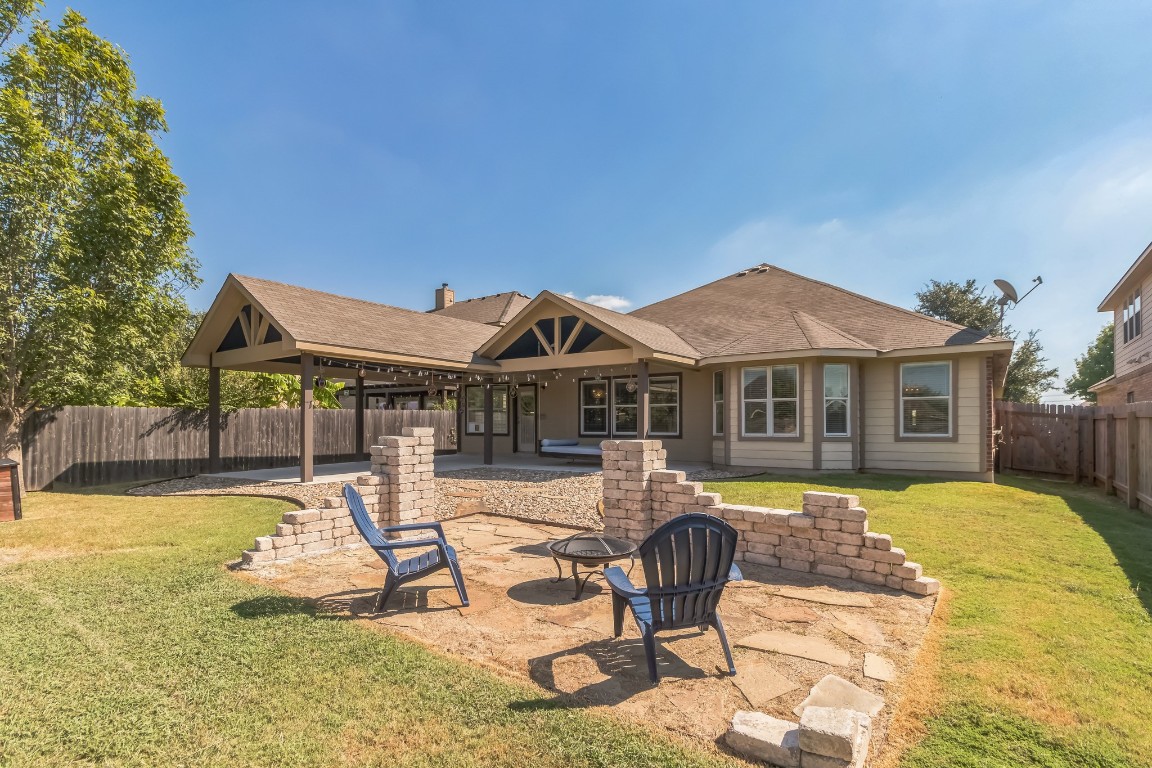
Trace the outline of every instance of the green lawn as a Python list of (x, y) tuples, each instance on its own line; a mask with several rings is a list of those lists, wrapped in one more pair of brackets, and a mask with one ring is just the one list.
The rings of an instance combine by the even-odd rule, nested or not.
[[(0, 526), (0, 766), (116, 765), (421, 766), (694, 766), (731, 764), (720, 755), (682, 748), (664, 738), (579, 711), (555, 707), (533, 689), (513, 685), (462, 662), (442, 658), (418, 646), (334, 617), (317, 614), (309, 604), (237, 578), (221, 566), (276, 523), (287, 504), (265, 499), (185, 497), (140, 498), (109, 494), (37, 493), (27, 497), (24, 521)], [(22, 559), (11, 563), (14, 548)]]
[(1034, 480), (1003, 478), (999, 485), (922, 481), (909, 478), (847, 475), (810, 479), (771, 476), (706, 484), (706, 490), (722, 493), (726, 502), (798, 509), (804, 489), (858, 493), (869, 512), (871, 530), (892, 534), (895, 543), (950, 591), (948, 619), (942, 631), (937, 684), (941, 693), (924, 722), (926, 737), (904, 755), (901, 766), (984, 767), (1005, 766), (1152, 766), (1152, 520), (1093, 490)]

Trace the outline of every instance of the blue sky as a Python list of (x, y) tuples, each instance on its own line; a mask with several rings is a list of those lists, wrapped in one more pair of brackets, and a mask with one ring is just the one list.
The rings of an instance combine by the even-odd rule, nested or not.
[[(507, 290), (619, 297), (616, 307), (642, 305), (764, 261), (907, 307), (928, 279), (1008, 279), (1023, 291), (1039, 273), (1045, 284), (1008, 316), (1017, 329), (1037, 328), (1049, 357), (1065, 376), (1107, 318), (1094, 308), (1152, 238), (1152, 4), (1145, 2), (478, 2), (234, 2), (164, 3), (142, 0), (73, 0), (95, 30), (129, 52), (143, 92), (163, 100), (171, 127), (162, 144), (184, 181), (205, 285), (190, 297), (194, 307), (206, 308), (228, 271), (259, 276), (418, 309), (429, 308), (434, 288), (447, 280), (461, 298)], [(65, 4), (50, 2), (47, 13), (58, 18)]]

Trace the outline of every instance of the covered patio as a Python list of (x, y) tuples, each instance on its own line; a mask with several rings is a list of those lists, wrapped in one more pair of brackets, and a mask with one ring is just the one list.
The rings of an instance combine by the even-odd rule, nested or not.
[[(689, 371), (695, 363), (691, 349), (666, 328), (545, 291), (500, 325), (468, 320), (446, 315), (402, 309), (255, 278), (229, 275), (182, 360), (184, 365), (209, 369), (209, 475), (221, 471), (221, 421), (220, 372), (225, 369), (296, 375), (299, 379), (299, 466), (294, 474), (301, 483), (317, 480), (313, 419), (315, 383), (341, 379), (355, 386), (355, 456), (366, 459), (365, 388), (370, 385), (426, 389), (427, 395), (457, 394), (456, 442), (460, 450), (486, 466), (510, 463), (518, 466), (536, 454), (543, 426), (538, 406), (550, 384), (556, 384), (548, 397), (567, 410), (577, 408), (575, 389), (566, 385), (591, 376), (607, 381), (613, 376), (626, 376), (632, 405), (619, 412), (629, 415), (635, 436), (644, 437), (650, 433), (650, 365)], [(578, 430), (575, 421), (570, 426), (548, 425), (566, 437)], [(321, 476), (352, 475), (350, 467), (333, 467)], [(286, 480), (285, 470), (270, 470), (266, 479)], [(521, 400), (516, 410), (507, 402), (519, 392)]]

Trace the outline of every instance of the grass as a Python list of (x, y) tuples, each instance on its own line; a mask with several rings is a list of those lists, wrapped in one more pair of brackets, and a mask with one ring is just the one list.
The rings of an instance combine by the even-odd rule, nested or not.
[(552, 705), (534, 689), (514, 685), (462, 662), (438, 656), (413, 643), (316, 611), (310, 604), (235, 577), (223, 565), (276, 523), (287, 504), (267, 499), (213, 497), (132, 498), (108, 490), (97, 493), (40, 493), (27, 496), (24, 521), (0, 526), (0, 766), (193, 766), (214, 764), (288, 766), (524, 766), (696, 766), (733, 764), (724, 756), (680, 745), (654, 734), (588, 713)]
[(706, 490), (720, 492), (726, 502), (797, 509), (804, 489), (859, 493), (873, 530), (887, 533), (948, 590), (947, 621), (940, 625), (932, 711), (921, 713), (923, 737), (903, 755), (900, 765), (996, 768), (1022, 766), (1144, 766), (1152, 764), (1152, 618), (1152, 520), (1093, 490), (1036, 480), (1003, 477), (998, 485), (847, 474), (818, 479), (763, 476), (750, 481), (708, 482)]

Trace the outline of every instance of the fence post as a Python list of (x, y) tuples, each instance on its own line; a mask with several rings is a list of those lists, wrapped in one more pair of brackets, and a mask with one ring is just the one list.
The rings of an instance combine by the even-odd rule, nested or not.
[(1139, 446), (1139, 428), (1135, 406), (1128, 406), (1127, 421), (1128, 438), (1127, 455), (1127, 501), (1129, 508), (1139, 509), (1139, 501), (1138, 496), (1139, 488), (1140, 470), (1138, 462)]
[(1105, 416), (1105, 436), (1104, 455), (1106, 467), (1104, 488), (1106, 495), (1114, 495), (1115, 491), (1114, 487), (1116, 454), (1116, 431), (1114, 414), (1110, 410)]

